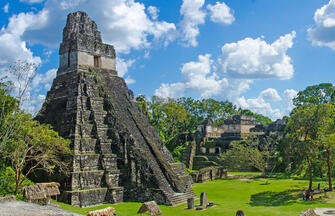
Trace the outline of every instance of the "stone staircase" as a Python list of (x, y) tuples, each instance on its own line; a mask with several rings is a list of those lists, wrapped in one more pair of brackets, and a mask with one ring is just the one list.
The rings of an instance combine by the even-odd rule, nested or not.
[(196, 151), (196, 142), (194, 141), (192, 141), (188, 147), (183, 151), (182, 156), (182, 161), (186, 166), (187, 168), (192, 170), (193, 166), (193, 159), (195, 155)]
[(70, 195), (71, 205), (85, 207), (103, 203), (114, 203), (123, 202), (123, 188), (119, 186), (120, 171), (117, 167), (117, 155), (112, 152), (112, 140), (108, 138), (108, 126), (103, 123), (108, 113), (103, 112), (103, 98), (95, 96), (96, 88), (93, 86), (89, 86), (86, 84), (81, 84), (78, 91), (78, 96), (72, 100), (69, 100), (67, 110), (73, 110), (73, 106), (77, 108), (76, 113), (76, 125), (74, 131), (74, 149), (73, 170), (71, 180), (71, 190), (66, 192)]

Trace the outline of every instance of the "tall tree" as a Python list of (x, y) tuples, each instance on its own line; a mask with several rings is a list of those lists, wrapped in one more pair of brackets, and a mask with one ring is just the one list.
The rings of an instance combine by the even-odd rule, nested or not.
[(317, 136), (317, 126), (314, 124), (316, 120), (315, 110), (315, 106), (309, 104), (305, 104), (298, 107), (293, 110), (287, 124), (287, 128), (289, 141), (293, 143), (290, 147), (296, 157), (300, 158), (300, 162), (305, 162), (307, 163), (309, 178), (309, 189), (313, 188), (312, 187), (312, 180), (313, 174), (312, 167), (313, 159), (314, 161), (317, 157), (318, 152), (316, 140)]
[(328, 178), (329, 190), (332, 190), (332, 181), (331, 176), (332, 178), (331, 169), (331, 156), (335, 146), (335, 139), (334, 141), (335, 135), (335, 104), (325, 103), (317, 105), (315, 114), (318, 121), (313, 123), (318, 125), (317, 131), (318, 133), (318, 138), (321, 145), (320, 147), (324, 150), (326, 154), (327, 174)]
[[(36, 73), (38, 66), (36, 64), (24, 61), (17, 61), (10, 66), (7, 70), (10, 77), (0, 77), (0, 113), (0, 125), (6, 125), (6, 128), (0, 128), (0, 152), (1, 152), (3, 145), (20, 129), (22, 121), (19, 119), (21, 111), (20, 108), (22, 108), (23, 103), (27, 100), (27, 92), (32, 81)], [(7, 124), (8, 116), (16, 116), (10, 120)], [(5, 79), (8, 82), (4, 82)]]

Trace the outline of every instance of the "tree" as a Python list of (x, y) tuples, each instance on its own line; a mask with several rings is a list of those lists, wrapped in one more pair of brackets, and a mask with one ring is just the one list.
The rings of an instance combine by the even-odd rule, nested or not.
[(309, 189), (313, 188), (312, 187), (312, 163), (317, 157), (318, 152), (316, 140), (317, 138), (317, 128), (315, 123), (317, 119), (315, 113), (316, 106), (308, 104), (303, 104), (293, 110), (287, 124), (287, 128), (288, 134), (287, 133), (288, 139), (292, 144), (289, 146), (294, 154), (294, 156), (301, 160), (299, 162), (307, 162), (308, 171), (309, 177)]
[(8, 120), (9, 116), (13, 115), (18, 109), (19, 107), (19, 101), (10, 95), (10, 92), (12, 84), (10, 82), (6, 82), (0, 81), (0, 152), (1, 154), (4, 145), (8, 140), (8, 139), (13, 133), (17, 125), (15, 123), (17, 122), (12, 122), (12, 124), (9, 124)]
[(231, 144), (231, 148), (225, 153), (221, 156), (224, 166), (228, 168), (228, 169), (237, 170), (244, 170), (252, 168), (256, 168), (257, 170), (261, 171), (264, 176), (265, 174), (266, 168), (267, 166), (265, 158), (265, 155), (256, 148), (254, 148), (245, 144), (243, 144), (237, 141), (233, 141)]
[(53, 172), (55, 168), (62, 170), (66, 169), (68, 164), (67, 165), (66, 155), (70, 155), (71, 153), (69, 146), (69, 141), (60, 137), (57, 132), (53, 131), (50, 125), (42, 124), (32, 119), (30, 115), (21, 112), (20, 114), (12, 117), (13, 118), (19, 118), (19, 120), (11, 119), (14, 121), (22, 121), (20, 129), (6, 144), (5, 150), (3, 154), (10, 162), (15, 172), (15, 194), (17, 194), (21, 185), (27, 178), (27, 176), (37, 169), (42, 169), (49, 173)]
[[(1, 77), (0, 82), (0, 126), (6, 125), (6, 127), (0, 128), (0, 154), (4, 145), (21, 127), (20, 114), (23, 103), (26, 101), (27, 91), (36, 73), (38, 66), (36, 64), (24, 61), (17, 61), (8, 68), (7, 70), (10, 77)], [(16, 118), (12, 118), (8, 123), (8, 116), (13, 116)], [(3, 80), (12, 80), (6, 82)]]
[(239, 108), (238, 113), (240, 115), (249, 115), (255, 117), (256, 121), (257, 121), (266, 126), (270, 124), (271, 122), (272, 124), (272, 120), (268, 117), (261, 115), (263, 114), (254, 113), (251, 111), (247, 109), (243, 109)]
[(318, 125), (318, 139), (321, 145), (320, 147), (324, 150), (326, 154), (327, 172), (328, 178), (329, 188), (332, 192), (331, 167), (331, 153), (333, 152), (335, 145), (335, 139), (334, 141), (335, 135), (335, 104), (325, 103), (317, 105), (315, 114), (317, 117), (315, 118), (319, 121), (314, 123)]
[(335, 101), (335, 87), (330, 83), (321, 83), (321, 84), (310, 86), (308, 86), (305, 90), (298, 92), (297, 97), (293, 99), (293, 103), (295, 106), (299, 106), (305, 104), (311, 104), (316, 105), (324, 103), (334, 103)]

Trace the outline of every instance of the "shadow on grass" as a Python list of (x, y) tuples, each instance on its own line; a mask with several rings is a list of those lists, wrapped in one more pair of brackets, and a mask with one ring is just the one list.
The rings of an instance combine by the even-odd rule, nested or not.
[(295, 190), (285, 190), (287, 191), (278, 192), (266, 191), (251, 195), (250, 203), (248, 203), (252, 206), (283, 206), (292, 204), (298, 201), (299, 197), (299, 196), (291, 194), (297, 191)]

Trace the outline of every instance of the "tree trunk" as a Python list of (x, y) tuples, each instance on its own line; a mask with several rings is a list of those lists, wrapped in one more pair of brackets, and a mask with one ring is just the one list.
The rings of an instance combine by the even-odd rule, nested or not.
[(327, 162), (328, 172), (328, 176), (329, 190), (332, 191), (332, 184), (331, 173), (331, 169), (330, 154), (330, 150), (328, 146), (326, 153), (327, 151)]
[(311, 191), (312, 187), (312, 167), (311, 162), (309, 157), (307, 157), (308, 164), (309, 176), (309, 188)]
[(15, 179), (16, 183), (15, 188), (15, 195), (17, 195), (19, 187), (20, 179), (20, 175), (21, 173), (19, 168), (16, 167), (18, 166), (15, 166), (16, 170), (15, 174), (16, 173)]

